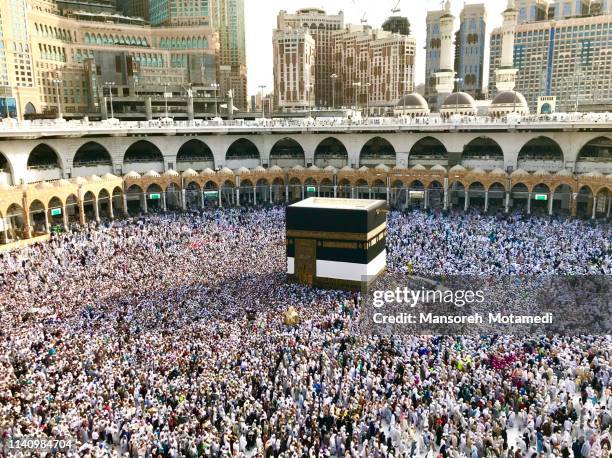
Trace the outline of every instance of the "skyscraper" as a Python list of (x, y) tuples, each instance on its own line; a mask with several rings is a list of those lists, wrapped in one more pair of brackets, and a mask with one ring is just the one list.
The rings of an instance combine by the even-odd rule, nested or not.
[(215, 0), (149, 0), (149, 19), (152, 25), (173, 25), (177, 26), (196, 25), (201, 25), (206, 26), (210, 24), (211, 8), (210, 2)]
[(518, 20), (519, 24), (546, 20), (548, 15), (548, 8), (549, 0), (516, 0), (515, 7), (518, 12)]
[(332, 106), (333, 92), (334, 79), (330, 77), (334, 73), (333, 64), (333, 32), (344, 28), (344, 16), (343, 12), (333, 15), (328, 15), (324, 10), (316, 8), (304, 8), (291, 15), (285, 11), (280, 11), (277, 18), (277, 29), (282, 30), (302, 28), (307, 30), (315, 43), (316, 51), (316, 61), (314, 71), (314, 103), (318, 106)]
[(456, 54), (458, 62), (456, 64), (457, 77), (462, 79), (461, 89), (476, 98), (482, 97), (482, 91), (486, 37), (486, 12), (484, 4), (469, 4), (464, 6), (460, 16), (460, 27), (458, 35)]
[(116, 13), (116, 4), (115, 0), (54, 0), (60, 12), (64, 14), (70, 11), (83, 11), (93, 13)]
[(436, 86), (435, 72), (439, 69), (441, 40), (440, 39), (440, 18), (445, 14), (445, 10), (427, 11), (426, 26), (426, 52), (425, 75), (425, 90), (424, 95), (431, 107), (436, 104), (435, 97), (436, 93), (435, 84)]
[(232, 89), (234, 96), (234, 102), (237, 107), (243, 110), (247, 110), (247, 74), (244, 5), (244, 0), (211, 0), (211, 24), (217, 31), (219, 35), (218, 78), (221, 93), (225, 94)]

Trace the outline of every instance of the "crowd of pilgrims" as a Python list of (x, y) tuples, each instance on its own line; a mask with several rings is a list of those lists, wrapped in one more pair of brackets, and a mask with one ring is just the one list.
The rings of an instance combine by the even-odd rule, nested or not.
[[(37, 456), (37, 451), (8, 449), (14, 437), (73, 439), (73, 445), (56, 456), (204, 457), (606, 457), (610, 455), (611, 369), (611, 336), (462, 336), (366, 336), (352, 331), (361, 309), (358, 293), (315, 289), (286, 282), (284, 208), (207, 210), (203, 213), (159, 214), (91, 226), (52, 237), (51, 241), (0, 256), (0, 456)], [(414, 212), (389, 214), (388, 267), (391, 272), (412, 271), (417, 274), (547, 274), (612, 274), (611, 232), (608, 225), (572, 220)], [(290, 305), (296, 307), (302, 322), (295, 328), (283, 325), (283, 314)]]

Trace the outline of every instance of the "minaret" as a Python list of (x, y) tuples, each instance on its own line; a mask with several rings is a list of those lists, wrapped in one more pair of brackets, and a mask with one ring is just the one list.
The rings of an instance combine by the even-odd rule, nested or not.
[(507, 8), (503, 13), (502, 38), (502, 48), (501, 59), (499, 68), (495, 70), (496, 78), (496, 88), (498, 92), (514, 90), (516, 82), (516, 76), (519, 70), (514, 68), (513, 58), (516, 27), (518, 22), (518, 11), (515, 7), (514, 0), (508, 0)]
[(440, 66), (439, 71), (435, 73), (436, 83), (436, 89), (438, 96), (438, 107), (440, 107), (449, 94), (453, 92), (455, 80), (455, 74), (453, 60), (454, 54), (453, 50), (454, 24), (454, 17), (450, 10), (451, 7), (450, 0), (447, 0), (444, 8), (445, 12), (440, 19), (440, 38), (441, 42), (440, 55)]

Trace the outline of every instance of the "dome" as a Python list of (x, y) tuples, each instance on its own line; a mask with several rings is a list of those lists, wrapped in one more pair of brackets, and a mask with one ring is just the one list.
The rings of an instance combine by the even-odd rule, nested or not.
[(91, 182), (99, 182), (103, 180), (100, 177), (96, 175), (93, 175), (88, 178), (88, 180)]
[(450, 168), (449, 172), (452, 173), (460, 172), (464, 172), (466, 171), (465, 167), (464, 167), (460, 165), (456, 165), (451, 168)]
[(570, 170), (566, 169), (562, 169), (556, 173), (557, 176), (561, 176), (572, 177), (573, 175), (573, 174)]
[(301, 165), (297, 165), (295, 166), (290, 170), (296, 171), (300, 171), (304, 170), (304, 167), (300, 166)]
[(535, 176), (548, 176), (549, 174), (549, 172), (545, 170), (541, 169), (539, 169), (532, 174)]
[(36, 186), (37, 189), (48, 189), (53, 187), (53, 185), (48, 182), (42, 182), (37, 185)]
[(251, 172), (246, 167), (242, 166), (235, 172), (240, 175), (244, 174), (248, 174)]
[(69, 181), (65, 179), (61, 179), (56, 182), (55, 181), (55, 186), (58, 187), (68, 186), (71, 185), (70, 181)]
[(479, 167), (472, 169), (472, 174), (478, 175), (482, 175), (487, 173), (481, 168), (477, 168)]
[(368, 172), (369, 170), (370, 169), (366, 166), (363, 166), (358, 169), (358, 170), (362, 172)]
[(174, 170), (168, 170), (162, 174), (165, 176), (172, 177), (176, 177), (180, 176), (178, 172)]
[[(201, 171), (200, 175), (204, 176), (209, 175), (214, 175), (215, 172), (211, 169), (209, 168), (207, 168)], [(228, 168), (227, 170), (229, 170)]]
[(529, 174), (528, 172), (523, 169), (517, 169), (516, 171), (512, 172), (511, 176), (513, 177), (520, 176), (528, 176)]
[(506, 176), (506, 172), (500, 168), (494, 168), (490, 173), (490, 175), (499, 176)]
[(389, 171), (389, 167), (384, 164), (380, 164), (376, 166), (375, 169), (376, 170), (387, 172)]
[(258, 166), (257, 166), (252, 170), (255, 172), (265, 172), (266, 170), (265, 168), (260, 165)]
[(603, 177), (603, 174), (601, 172), (597, 171), (591, 171), (591, 172), (583, 174), (582, 176), (584, 177), (591, 178), (599, 178)]
[(309, 167), (308, 170), (315, 171), (320, 171), (320, 168), (315, 165), (313, 165)]
[[(81, 177), (77, 177), (71, 180), (78, 185), (82, 185), (87, 183), (87, 181), (85, 178)], [(140, 178), (140, 176), (137, 177)]]
[(186, 178), (190, 177), (194, 177), (198, 176), (197, 172), (194, 170), (190, 168), (189, 168), (182, 173), (182, 176)]
[(442, 105), (443, 108), (454, 108), (458, 106), (461, 107), (465, 107), (467, 106), (472, 109), (475, 109), (475, 102), (472, 96), (464, 92), (454, 92), (447, 97), (444, 101)]
[(417, 164), (411, 168), (411, 170), (418, 171), (423, 171), (428, 170), (423, 165), (419, 164)]
[(446, 169), (442, 166), (438, 164), (437, 164), (432, 167), (431, 167), (430, 171), (435, 171), (446, 172)]
[(342, 167), (341, 171), (346, 172), (351, 172), (355, 169), (352, 169), (350, 166), (346, 165), (347, 166)]
[(131, 171), (125, 175), (124, 174), (124, 178), (135, 179), (141, 178), (141, 175), (134, 171)]
[(151, 170), (147, 172), (143, 175), (144, 177), (155, 178), (160, 177), (160, 175), (158, 172)]
[(411, 93), (413, 94), (408, 94), (400, 98), (396, 106), (399, 108), (407, 107), (405, 108), (419, 108), (424, 110), (428, 110), (428, 106), (427, 102), (424, 97), (417, 93)]
[(334, 173), (338, 172), (336, 171), (338, 170), (334, 167), (330, 165), (329, 165), (324, 168), (324, 171)]
[(116, 179), (118, 178), (114, 175), (109, 173), (105, 173), (102, 178), (106, 180), (111, 180)]
[[(218, 172), (220, 173), (233, 175), (234, 174), (232, 170), (226, 167), (224, 167)], [(202, 175), (206, 174), (210, 174), (207, 172), (210, 170), (214, 175), (214, 171), (212, 171), (212, 170), (208, 168), (201, 172)]]
[(514, 91), (504, 91), (497, 94), (497, 95), (492, 102), (489, 108), (489, 112), (492, 114), (502, 115), (510, 113), (529, 114), (529, 110), (527, 102), (524, 96), (520, 92)]
[(275, 165), (267, 169), (271, 172), (282, 172), (282, 168), (277, 165)]

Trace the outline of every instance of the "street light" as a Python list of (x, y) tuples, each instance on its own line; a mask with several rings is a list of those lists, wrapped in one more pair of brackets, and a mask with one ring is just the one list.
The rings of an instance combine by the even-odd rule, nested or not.
[(58, 119), (60, 119), (63, 117), (62, 114), (61, 104), (60, 89), (60, 85), (64, 82), (60, 79), (53, 79), (52, 81), (53, 83), (56, 87), (56, 91), (58, 107)]
[(218, 94), (218, 90), (220, 86), (220, 84), (215, 82), (216, 83), (211, 83), (211, 87), (214, 89), (215, 99), (214, 103), (215, 109), (215, 118), (219, 117), (218, 116), (218, 102), (217, 98)]
[(115, 84), (115, 82), (105, 82), (104, 85), (108, 87), (109, 87), (110, 101), (111, 115), (111, 119), (114, 119), (113, 98), (112, 100), (113, 95), (112, 92), (112, 88)]
[(355, 96), (355, 110), (357, 110), (358, 106), (357, 92), (358, 92), (357, 88), (360, 87), (361, 87), (361, 82), (357, 82), (353, 83), (353, 84)]
[(267, 87), (267, 86), (262, 84), (258, 86), (260, 90), (261, 94), (262, 113), (262, 119), (265, 119), (265, 114), (264, 95), (264, 91)]
[(336, 81), (338, 77), (338, 75), (334, 73), (335, 74), (330, 75), (330, 77), (332, 80), (332, 107), (335, 111), (335, 97)]

